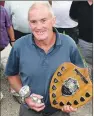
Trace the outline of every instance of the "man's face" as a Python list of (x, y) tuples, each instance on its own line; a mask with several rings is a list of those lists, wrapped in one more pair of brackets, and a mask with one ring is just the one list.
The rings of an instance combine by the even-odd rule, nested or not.
[(47, 10), (49, 9), (43, 6), (36, 8), (34, 8), (32, 9), (29, 14), (29, 24), (33, 34), (34, 34), (34, 37), (38, 40), (43, 40), (48, 39), (50, 35), (53, 30), (52, 26), (53, 27), (55, 23), (55, 18), (53, 17), (52, 16), (50, 12)]

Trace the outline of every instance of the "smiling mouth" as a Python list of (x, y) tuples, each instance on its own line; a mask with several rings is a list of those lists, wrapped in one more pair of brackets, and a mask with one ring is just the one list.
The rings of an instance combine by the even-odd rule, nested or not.
[(43, 35), (45, 33), (43, 32), (35, 32), (39, 35)]

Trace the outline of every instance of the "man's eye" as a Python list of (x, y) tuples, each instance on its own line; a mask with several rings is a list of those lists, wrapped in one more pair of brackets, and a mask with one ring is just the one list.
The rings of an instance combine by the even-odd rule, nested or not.
[(35, 21), (29, 21), (34, 24), (37, 22)]
[(40, 21), (42, 21), (42, 23), (44, 23), (46, 22), (46, 19), (44, 19)]

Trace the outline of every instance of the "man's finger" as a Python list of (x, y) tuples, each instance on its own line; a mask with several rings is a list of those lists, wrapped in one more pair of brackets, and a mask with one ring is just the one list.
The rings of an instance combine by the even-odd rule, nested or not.
[(32, 109), (38, 112), (43, 110), (45, 107), (46, 106), (43, 106), (38, 108), (36, 107), (32, 107)]
[(71, 107), (69, 107), (72, 112), (78, 111), (77, 110), (77, 108), (74, 108), (70, 106)]
[(68, 112), (66, 113), (73, 112), (77, 111), (77, 108), (74, 108), (68, 105), (65, 105), (62, 109), (63, 112)]
[(43, 97), (43, 96), (33, 93), (29, 96), (33, 97), (31, 96), (36, 97), (42, 99)]

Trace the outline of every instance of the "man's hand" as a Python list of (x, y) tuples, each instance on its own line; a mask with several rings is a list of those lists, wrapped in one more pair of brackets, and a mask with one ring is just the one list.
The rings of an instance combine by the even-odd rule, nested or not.
[(66, 113), (75, 112), (77, 111), (77, 108), (73, 108), (72, 106), (68, 105), (64, 105), (64, 107), (62, 109), (63, 112), (68, 112)]
[[(38, 112), (42, 111), (45, 107), (45, 104), (43, 103), (37, 103), (33, 101), (31, 97), (29, 97), (25, 99), (25, 101), (30, 108)], [(41, 99), (43, 98), (43, 96), (35, 94), (32, 94), (33, 96), (38, 98)]]

